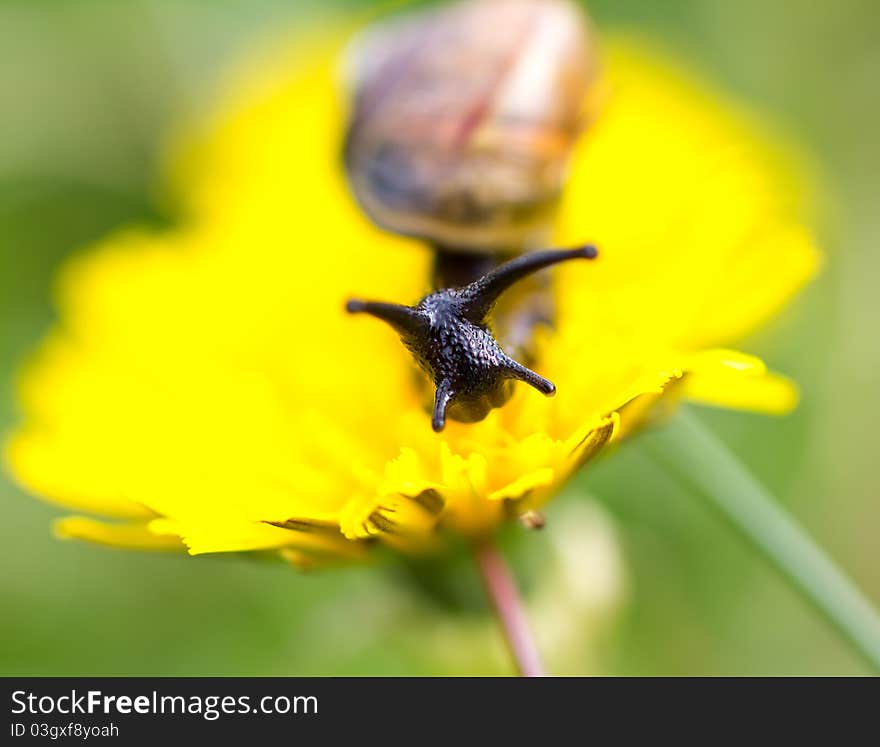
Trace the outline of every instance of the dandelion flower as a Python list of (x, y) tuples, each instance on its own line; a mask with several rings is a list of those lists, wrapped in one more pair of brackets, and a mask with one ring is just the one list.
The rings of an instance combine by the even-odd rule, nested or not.
[(214, 114), (173, 153), (172, 181), (185, 204), (186, 218), (173, 230), (127, 229), (74, 256), (63, 269), (56, 289), (59, 320), (20, 376), (21, 423), (6, 445), (7, 465), (24, 489), (78, 513), (57, 523), (57, 534), (128, 548), (186, 549), (192, 554), (273, 549), (300, 567), (361, 558), (378, 542), (405, 552), (430, 551), (451, 531), (479, 540), (508, 518), (539, 508), (573, 474), (614, 440), (627, 436), (665, 405), (685, 399), (769, 413), (784, 413), (796, 403), (795, 387), (754, 357), (727, 347), (776, 311), (814, 272), (817, 262), (796, 173), (782, 152), (749, 117), (649, 45), (629, 38), (608, 38), (603, 52), (610, 93), (602, 115), (577, 145), (554, 231), (558, 246), (595, 242), (602, 250), (596, 262), (564, 265), (553, 270), (558, 314), (554, 330), (539, 339), (535, 367), (559, 388), (550, 400), (520, 384), (509, 402), (476, 424), (449, 422), (441, 434), (432, 431), (418, 374), (392, 329), (346, 315), (343, 303), (353, 295), (413, 302), (428, 290), (430, 256), (424, 245), (378, 230), (359, 211), (345, 182), (339, 159), (346, 104), (337, 84), (340, 45), (311, 43), (248, 68), (231, 87)]

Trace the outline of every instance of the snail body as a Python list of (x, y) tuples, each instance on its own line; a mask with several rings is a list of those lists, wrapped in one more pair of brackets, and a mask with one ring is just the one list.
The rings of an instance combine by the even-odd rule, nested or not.
[[(472, 0), (417, 13), (371, 29), (355, 43), (349, 62), (352, 103), (343, 152), (348, 181), (362, 209), (379, 227), (424, 241), (434, 250), (433, 292), (413, 306), (350, 300), (347, 311), (369, 313), (391, 324), (436, 386), (432, 423), (440, 431), (448, 417), (464, 422), (475, 422), (510, 399), (513, 380), (522, 380), (550, 396), (556, 387), (509, 356), (531, 359), (535, 326), (554, 321), (550, 280), (538, 270), (568, 259), (596, 257), (595, 247), (527, 253), (542, 244), (564, 185), (570, 152), (589, 119), (589, 103), (599, 67), (586, 15), (569, 0)], [(499, 295), (516, 281), (518, 289), (499, 301)]]

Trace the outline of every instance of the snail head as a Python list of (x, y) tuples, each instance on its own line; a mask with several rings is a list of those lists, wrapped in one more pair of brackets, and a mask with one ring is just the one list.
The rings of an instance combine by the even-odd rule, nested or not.
[(413, 306), (373, 301), (349, 300), (346, 305), (348, 313), (366, 313), (384, 321), (395, 329), (420, 366), (432, 379), (436, 388), (431, 425), (436, 432), (442, 431), (448, 418), (464, 422), (476, 422), (485, 418), (491, 409), (502, 406), (511, 396), (514, 380), (522, 381), (550, 397), (557, 391), (553, 383), (509, 357), (502, 349), (491, 332), (488, 317), (500, 295), (516, 282), (540, 270), (570, 259), (593, 259), (598, 255), (595, 247), (589, 245), (569, 250), (547, 250), (525, 254), (497, 267), (472, 283), (459, 288), (445, 288), (429, 294)]

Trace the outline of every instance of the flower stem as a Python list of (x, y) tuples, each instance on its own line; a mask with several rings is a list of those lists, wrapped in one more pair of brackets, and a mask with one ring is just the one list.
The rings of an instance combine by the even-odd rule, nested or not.
[(869, 601), (801, 527), (787, 513), (724, 445), (690, 413), (682, 410), (666, 428), (646, 435), (645, 441), (654, 457), (686, 484), (695, 489), (743, 536), (768, 559), (787, 581), (821, 612), (869, 663), (880, 672), (880, 617)]
[(538, 650), (527, 621), (524, 607), (511, 571), (497, 547), (488, 539), (474, 546), (475, 559), (487, 593), (501, 627), (509, 649), (520, 675), (524, 677), (544, 677), (544, 670)]

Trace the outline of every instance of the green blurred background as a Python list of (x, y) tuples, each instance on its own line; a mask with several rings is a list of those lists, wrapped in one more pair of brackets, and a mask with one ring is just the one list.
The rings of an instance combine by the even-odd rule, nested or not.
[[(880, 6), (873, 0), (593, 0), (588, 7), (601, 28), (628, 27), (657, 35), (722, 86), (775, 119), (813, 153), (822, 182), (822, 241), (828, 256), (826, 272), (769, 327), (741, 345), (802, 382), (804, 403), (793, 416), (777, 419), (705, 410), (698, 412), (874, 600), (880, 599), (880, 500), (876, 478), (880, 306), (875, 285), (880, 274), (880, 95)], [(510, 671), (467, 556), (458, 552), (446, 562), (407, 566), (386, 557), (367, 567), (304, 576), (280, 564), (239, 557), (152, 556), (54, 540), (49, 527), (58, 510), (29, 498), (0, 476), (0, 595), (0, 675), (65, 675), (502, 674)], [(53, 271), (66, 255), (124, 223), (173, 223), (175, 211), (161, 198), (157, 176), (163, 138), (170, 128), (209, 101), (222, 72), (268, 30), (302, 25), (319, 4), (272, 0), (3, 0), (0, 4), (0, 429), (14, 422), (13, 382), (16, 365), (51, 322), (50, 289)], [(551, 670), (572, 674), (863, 674), (869, 671), (828, 626), (694, 496), (662, 471), (637, 441), (588, 470), (548, 511), (549, 527), (539, 534), (511, 526), (502, 540), (523, 582)]]

